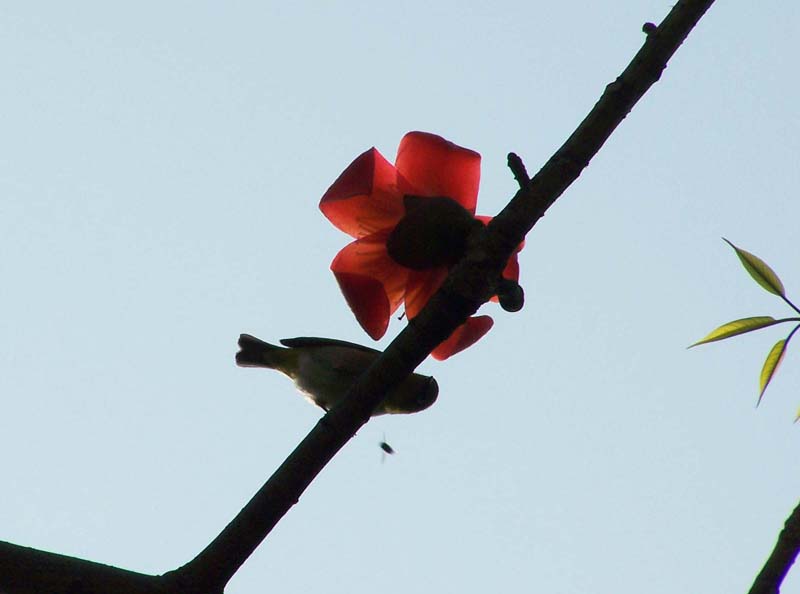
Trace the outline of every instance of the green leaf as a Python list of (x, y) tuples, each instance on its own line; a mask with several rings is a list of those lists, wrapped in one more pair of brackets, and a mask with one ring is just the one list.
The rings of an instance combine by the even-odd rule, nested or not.
[(744, 250), (739, 248), (726, 239), (723, 238), (735, 251), (744, 267), (753, 279), (767, 291), (780, 296), (785, 297), (785, 290), (781, 281), (775, 272), (762, 260), (756, 256)]
[(699, 345), (721, 340), (769, 326), (779, 323), (782, 320), (777, 320), (770, 316), (756, 316), (732, 321), (717, 328), (702, 339), (692, 344), (689, 348)]
[(788, 339), (782, 339), (775, 344), (770, 351), (766, 359), (760, 375), (760, 392), (757, 405), (759, 404), (764, 393), (775, 372), (783, 359), (788, 341)]

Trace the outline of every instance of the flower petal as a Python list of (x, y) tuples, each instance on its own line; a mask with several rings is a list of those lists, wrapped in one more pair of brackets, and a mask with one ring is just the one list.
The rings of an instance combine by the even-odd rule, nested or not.
[(362, 327), (375, 341), (385, 334), (391, 314), (397, 309), (403, 298), (408, 272), (405, 268), (397, 264), (389, 257), (385, 247), (386, 231), (350, 243), (338, 253), (330, 266), (348, 304)]
[(454, 199), (474, 215), (476, 205), (480, 178), (480, 155), (476, 152), (459, 146), (436, 135), (423, 132), (410, 132), (402, 138), (399, 146), (395, 165), (399, 173), (410, 184), (410, 188), (400, 188), (405, 193), (421, 193), (428, 196), (444, 196)]
[(431, 297), (438, 289), (444, 281), (448, 273), (447, 268), (442, 267), (433, 269), (421, 271), (409, 270), (404, 299), (405, 303), (405, 311), (406, 315), (409, 320), (415, 318)]
[(502, 276), (507, 279), (517, 281), (519, 280), (519, 267), (518, 256), (515, 252), (509, 259), (506, 266), (502, 272)]
[(351, 273), (335, 272), (334, 274), (342, 292), (348, 304), (362, 327), (369, 336), (375, 340), (380, 339), (386, 332), (390, 315), (390, 307), (388, 299), (381, 283), (369, 277)]
[(376, 149), (372, 148), (364, 152), (352, 162), (323, 195), (319, 206), (324, 215), (339, 229), (356, 238), (361, 238), (381, 230), (394, 227), (404, 215), (403, 194), (398, 188), (397, 171)]
[(491, 317), (487, 316), (475, 316), (467, 319), (467, 321), (456, 329), (447, 340), (441, 343), (432, 351), (431, 355), (438, 360), (444, 360), (457, 353), (469, 347), (480, 339), (490, 330), (493, 325), (493, 321)]

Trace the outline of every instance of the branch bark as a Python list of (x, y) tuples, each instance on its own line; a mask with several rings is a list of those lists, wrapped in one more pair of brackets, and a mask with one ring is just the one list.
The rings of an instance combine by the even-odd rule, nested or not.
[(778, 594), (782, 583), (800, 551), (800, 504), (798, 504), (785, 522), (784, 527), (771, 554), (749, 590), (749, 594)]
[(160, 578), (76, 558), (38, 550), (0, 541), (0, 593), (5, 594), (29, 594), (36, 593), (69, 594), (111, 592), (118, 594), (165, 594)]
[[(161, 577), (132, 575), (128, 590), (111, 585), (111, 575), (105, 587), (98, 581), (82, 580), (80, 592), (86, 594), (105, 592), (155, 592), (151, 588), (154, 582), (165, 593), (179, 592), (183, 594), (219, 592), (324, 467), (368, 419), (385, 393), (414, 370), (430, 352), (496, 292), (496, 284), (509, 255), (550, 206), (578, 176), (643, 94), (658, 80), (668, 61), (714, 0), (680, 0), (658, 27), (646, 26), (647, 40), (625, 71), (607, 87), (596, 105), (564, 144), (531, 180), (519, 178), (524, 169), (519, 161), (513, 168), (521, 187), (510, 202), (486, 228), (478, 230), (471, 238), (467, 255), (451, 272), (446, 282), (417, 317), (401, 332), (380, 357), (353, 386), (345, 400), (326, 414), (233, 520), (200, 554), (187, 564)], [(38, 550), (20, 571), (3, 558), (5, 553), (0, 547), (0, 590), (23, 594), (42, 592), (41, 588), (10, 587), (6, 584), (22, 584), (36, 566)], [(88, 568), (64, 560), (63, 572), (79, 575)], [(50, 587), (43, 590), (55, 594), (76, 592), (67, 588)]]

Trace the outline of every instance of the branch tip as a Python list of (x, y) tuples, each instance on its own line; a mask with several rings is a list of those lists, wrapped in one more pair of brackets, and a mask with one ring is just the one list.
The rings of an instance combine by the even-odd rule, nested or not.
[(516, 153), (510, 152), (507, 157), (508, 166), (517, 182), (522, 190), (526, 190), (530, 184), (530, 177), (522, 160)]

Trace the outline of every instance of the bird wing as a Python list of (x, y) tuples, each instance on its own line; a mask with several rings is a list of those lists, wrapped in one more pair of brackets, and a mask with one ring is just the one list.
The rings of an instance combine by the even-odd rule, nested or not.
[(381, 351), (355, 343), (334, 339), (311, 337), (298, 337), (287, 339), (281, 339), (280, 342), (284, 346), (292, 348), (299, 347), (329, 347), (334, 346), (358, 349), (365, 352), (375, 354), (379, 354)]

